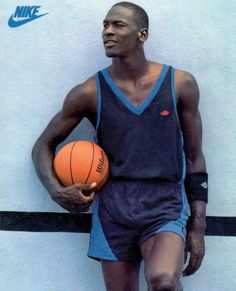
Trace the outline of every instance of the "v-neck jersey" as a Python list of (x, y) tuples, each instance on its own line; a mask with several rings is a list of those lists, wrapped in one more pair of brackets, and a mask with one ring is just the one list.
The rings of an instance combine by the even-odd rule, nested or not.
[(134, 105), (125, 95), (116, 84), (113, 80), (107, 68), (103, 69), (101, 72), (103, 75), (106, 81), (109, 85), (114, 94), (118, 97), (125, 106), (134, 113), (137, 114), (141, 114), (151, 103), (154, 98), (158, 92), (168, 71), (168, 66), (164, 64), (162, 67), (160, 74), (153, 86), (150, 92), (143, 102), (142, 103), (138, 105)]
[(169, 66), (164, 65), (160, 75), (149, 94), (143, 103), (138, 106), (132, 104), (115, 84), (108, 73), (107, 69), (98, 72), (96, 77), (98, 92), (98, 107), (96, 133), (96, 140), (106, 153), (109, 160), (111, 178), (146, 179), (151, 179), (178, 183), (184, 180), (185, 172), (185, 159), (184, 155), (182, 134), (177, 113), (174, 89), (174, 68)]

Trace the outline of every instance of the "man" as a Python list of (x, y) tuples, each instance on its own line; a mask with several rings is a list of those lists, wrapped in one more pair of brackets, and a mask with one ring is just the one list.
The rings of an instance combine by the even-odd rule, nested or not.
[[(71, 212), (87, 211), (95, 197), (92, 229), (88, 255), (101, 261), (106, 288), (110, 291), (139, 291), (138, 283), (140, 263), (144, 259), (145, 275), (149, 291), (158, 290), (181, 290), (180, 278), (184, 262), (186, 211), (186, 198), (183, 186), (186, 167), (187, 173), (185, 181), (187, 194), (191, 211), (191, 227), (187, 237), (187, 248), (190, 253), (190, 258), (187, 266), (183, 272), (184, 277), (193, 274), (200, 266), (204, 253), (205, 216), (207, 197), (207, 178), (205, 162), (201, 147), (201, 121), (198, 109), (199, 93), (197, 84), (193, 76), (186, 72), (175, 70), (171, 67), (148, 61), (145, 57), (143, 45), (148, 37), (148, 18), (146, 13), (140, 6), (127, 2), (121, 2), (113, 5), (104, 20), (103, 38), (106, 55), (112, 58), (112, 65), (71, 90), (66, 98), (62, 109), (50, 122), (35, 144), (33, 151), (33, 160), (39, 177), (54, 201)], [(67, 187), (62, 186), (53, 172), (52, 163), (56, 146), (65, 139), (84, 117), (88, 118), (96, 129), (98, 142), (107, 154), (110, 161), (110, 177), (100, 193), (94, 195), (95, 183), (88, 185), (77, 184)]]

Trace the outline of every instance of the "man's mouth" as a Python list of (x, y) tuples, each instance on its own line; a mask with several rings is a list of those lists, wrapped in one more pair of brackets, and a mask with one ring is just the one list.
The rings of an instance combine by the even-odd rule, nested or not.
[(113, 40), (105, 40), (104, 43), (105, 47), (109, 48), (112, 47), (116, 45), (117, 41)]

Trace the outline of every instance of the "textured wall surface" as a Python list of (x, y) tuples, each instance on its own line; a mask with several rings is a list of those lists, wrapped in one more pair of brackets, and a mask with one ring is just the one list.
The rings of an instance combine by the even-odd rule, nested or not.
[[(20, 1), (13, 0), (0, 2), (0, 98), (1, 102), (0, 111), (1, 138), (0, 159), (0, 211), (43, 211), (60, 212), (65, 211), (53, 202), (38, 180), (33, 168), (30, 154), (33, 143), (47, 124), (49, 120), (61, 107), (65, 96), (70, 89), (110, 63), (110, 60), (105, 57), (101, 39), (102, 21), (107, 11), (115, 1), (74, 1), (70, 0), (54, 1)], [(235, 0), (156, 0), (135, 1), (146, 9), (150, 17), (150, 36), (145, 46), (147, 58), (191, 72), (197, 79), (201, 93), (200, 107), (203, 123), (203, 147), (210, 176), (209, 182), (210, 196), (207, 214), (214, 216), (235, 216), (236, 202), (236, 165), (236, 119), (235, 115), (236, 101), (235, 95), (236, 87), (235, 79), (236, 45), (235, 35), (236, 27), (235, 13), (236, 5)], [(8, 232), (0, 232), (0, 291), (80, 291), (91, 290), (104, 291), (103, 282), (99, 264), (86, 257), (88, 234)], [(236, 290), (236, 237), (206, 237), (207, 253), (201, 269), (193, 276), (183, 280), (186, 291), (221, 291)], [(15, 11), (17, 5), (41, 5), (40, 12), (49, 14), (17, 28), (10, 28), (7, 23), (9, 18)], [(74, 131), (74, 136), (87, 139), (88, 133), (83, 129), (86, 122)], [(146, 290), (143, 276), (141, 282), (141, 291)]]

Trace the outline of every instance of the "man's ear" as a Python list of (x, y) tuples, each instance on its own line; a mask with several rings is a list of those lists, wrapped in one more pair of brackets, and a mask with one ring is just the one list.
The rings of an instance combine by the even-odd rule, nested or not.
[(140, 29), (140, 30), (138, 34), (139, 36), (139, 41), (141, 42), (145, 42), (147, 40), (148, 36), (148, 29), (147, 28), (144, 28)]

